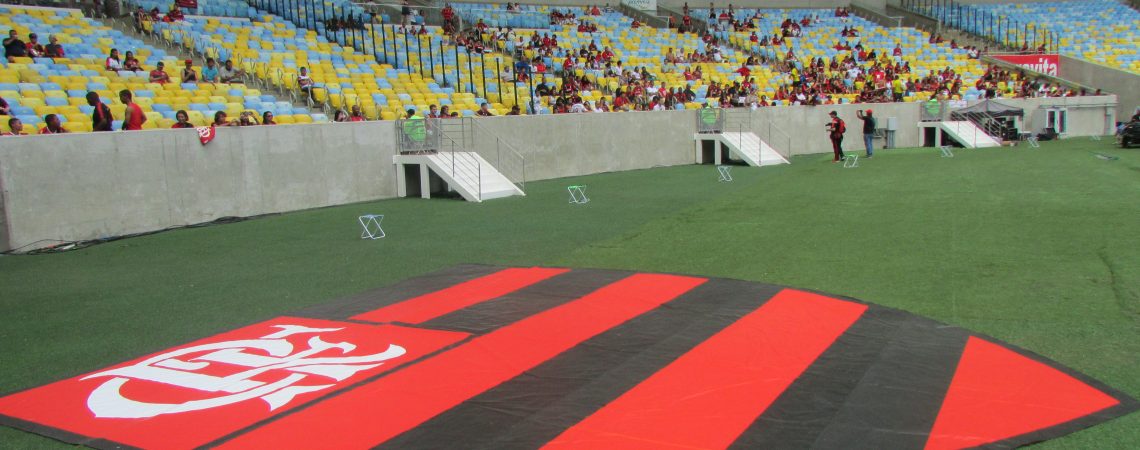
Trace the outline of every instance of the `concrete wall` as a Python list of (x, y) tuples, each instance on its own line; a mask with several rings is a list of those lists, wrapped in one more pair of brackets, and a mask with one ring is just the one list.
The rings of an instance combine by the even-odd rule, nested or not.
[(1107, 92), (1116, 94), (1120, 100), (1117, 110), (1117, 117), (1130, 117), (1135, 108), (1140, 107), (1140, 75), (1062, 55), (1059, 67), (1059, 77), (1095, 88), (1099, 88)]
[[(0, 152), (0, 249), (8, 250), (48, 239), (73, 241), (126, 234), (208, 221), (227, 216), (248, 216), (395, 197), (394, 132), (393, 122), (355, 123), (219, 129), (216, 141), (202, 147), (194, 130), (173, 130), (1, 138)], [(484, 155), (494, 154), (495, 136), (510, 144), (526, 158), (527, 181), (694, 163), (695, 111), (480, 118), (475, 146)], [(917, 147), (919, 104), (879, 104), (871, 105), (795, 106), (732, 111), (732, 122), (746, 124), (778, 150), (795, 155), (831, 152), (824, 125), (833, 109), (850, 125), (844, 149), (861, 149), (860, 124), (855, 110), (872, 108), (884, 128), (888, 117), (899, 118), (896, 147)], [(1105, 133), (1114, 117), (1115, 96), (1003, 101), (1026, 109), (1026, 130), (1041, 131), (1044, 105), (1069, 106), (1069, 137)]]
[(483, 119), (479, 122), (490, 134), (477, 134), (475, 145), (484, 157), (495, 152), (492, 134), (501, 137), (521, 152), (526, 160), (527, 180), (540, 180), (588, 174), (688, 164), (695, 163), (692, 140), (696, 131), (695, 118), (692, 111), (672, 111), (668, 112), (635, 112), (615, 114), (590, 114), (499, 117)]
[(7, 248), (20, 247), (42, 239), (79, 240), (132, 233), (213, 220), (225, 216), (245, 216), (348, 203), (396, 195), (392, 164), (394, 129), (391, 121), (361, 124), (333, 124), (322, 126), (287, 126), (219, 129), (215, 141), (202, 147), (194, 130), (163, 130), (122, 133), (14, 137), (4, 138), (0, 151), (0, 177), (3, 181), (3, 209), (6, 214)]

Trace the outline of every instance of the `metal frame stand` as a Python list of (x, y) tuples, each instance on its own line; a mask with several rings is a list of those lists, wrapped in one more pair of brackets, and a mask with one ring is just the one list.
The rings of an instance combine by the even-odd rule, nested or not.
[(724, 165), (718, 165), (717, 168), (719, 175), (718, 182), (732, 182), (733, 178), (730, 172), (732, 166)]
[(358, 220), (363, 229), (361, 236), (361, 239), (370, 239), (374, 240), (387, 236), (381, 226), (384, 215), (360, 215)]
[(572, 185), (567, 187), (569, 195), (569, 203), (574, 204), (584, 204), (590, 202), (589, 198), (585, 194), (586, 185)]
[(1026, 138), (1026, 140), (1032, 148), (1039, 148), (1040, 146), (1038, 139), (1036, 136), (1031, 136)]
[(953, 150), (952, 152), (952, 147), (948, 145), (944, 145), (939, 147), (939, 148), (941, 152), (941, 157), (954, 157)]
[(859, 156), (856, 154), (851, 154), (843, 156), (843, 168), (858, 168), (858, 162)]

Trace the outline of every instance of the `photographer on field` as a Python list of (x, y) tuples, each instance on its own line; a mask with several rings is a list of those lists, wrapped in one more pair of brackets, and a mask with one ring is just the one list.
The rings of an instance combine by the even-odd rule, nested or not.
[(845, 123), (838, 115), (836, 111), (831, 111), (829, 114), (831, 118), (831, 122), (826, 125), (833, 148), (834, 157), (833, 162), (838, 162), (844, 158), (845, 156), (842, 149), (842, 142), (846, 129)]

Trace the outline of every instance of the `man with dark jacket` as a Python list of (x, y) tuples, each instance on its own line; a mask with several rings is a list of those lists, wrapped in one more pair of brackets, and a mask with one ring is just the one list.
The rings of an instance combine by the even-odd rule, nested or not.
[(876, 120), (873, 116), (873, 111), (869, 109), (865, 111), (861, 110), (857, 111), (857, 117), (863, 121), (863, 137), (866, 150), (866, 158), (871, 158), (873, 155), (873, 144), (874, 132), (876, 128)]
[(95, 92), (88, 92), (86, 96), (87, 104), (95, 108), (92, 112), (92, 131), (98, 132), (101, 131), (112, 131), (113, 117), (109, 107), (101, 102), (99, 95)]

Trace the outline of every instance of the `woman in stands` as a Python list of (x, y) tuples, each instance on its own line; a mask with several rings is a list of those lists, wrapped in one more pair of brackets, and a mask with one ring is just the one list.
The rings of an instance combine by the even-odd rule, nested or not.
[(131, 51), (127, 51), (124, 58), (123, 65), (123, 69), (128, 71), (137, 72), (142, 70), (140, 63), (135, 57)]
[(347, 112), (342, 109), (338, 109), (334, 115), (334, 122), (349, 122), (350, 118)]
[(189, 122), (188, 113), (184, 110), (180, 110), (176, 112), (176, 122), (170, 128), (177, 129), (190, 128), (194, 128), (194, 125)]
[(49, 114), (44, 117), (45, 125), (39, 132), (39, 134), (54, 134), (69, 133), (61, 124), (60, 120), (56, 114)]
[(197, 72), (193, 69), (193, 60), (185, 60), (185, 66), (181, 73), (182, 82), (184, 83), (197, 82)]
[(10, 113), (10, 107), (8, 103), (1, 97), (0, 98), (0, 116), (9, 115)]
[(262, 125), (276, 125), (276, 122), (274, 121), (274, 117), (273, 113), (269, 111), (264, 111), (262, 118)]
[(109, 55), (105, 61), (105, 69), (109, 71), (118, 71), (123, 70), (123, 66), (119, 56), (118, 49), (112, 48)]
[(222, 111), (216, 111), (214, 119), (212, 125), (216, 127), (227, 126), (238, 126), (238, 122), (236, 120), (232, 121), (229, 121), (226, 112)]

